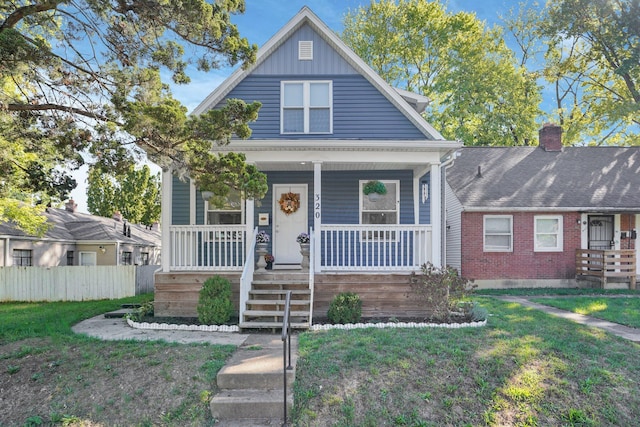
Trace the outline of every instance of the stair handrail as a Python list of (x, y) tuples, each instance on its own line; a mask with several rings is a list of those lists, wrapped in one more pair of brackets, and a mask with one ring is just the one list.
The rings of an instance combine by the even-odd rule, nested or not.
[[(286, 296), (281, 338), (283, 342), (283, 362), (284, 402), (284, 410), (283, 427), (288, 425), (287, 420), (287, 370), (292, 370), (291, 357), (291, 333), (290, 310), (291, 291), (287, 291)], [(288, 355), (286, 354), (288, 349)]]
[(255, 227), (253, 231), (251, 239), (249, 239), (246, 251), (245, 264), (240, 278), (239, 301), (239, 323), (243, 323), (243, 313), (246, 308), (246, 302), (248, 301), (249, 293), (255, 269), (255, 255), (256, 239), (258, 232), (258, 227)]

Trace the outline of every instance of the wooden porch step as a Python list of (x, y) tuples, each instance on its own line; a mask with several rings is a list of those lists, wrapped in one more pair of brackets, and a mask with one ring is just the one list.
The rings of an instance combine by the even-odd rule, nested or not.
[[(242, 329), (260, 329), (264, 328), (275, 329), (282, 329), (282, 322), (256, 321), (242, 321), (239, 326)], [(308, 329), (309, 327), (308, 322), (291, 322), (291, 329)]]
[[(265, 317), (269, 316), (278, 317), (284, 317), (284, 310), (245, 310), (243, 314), (244, 314), (245, 318), (248, 317)], [(290, 317), (309, 317), (309, 310), (306, 311), (290, 311)]]
[[(270, 299), (251, 299), (247, 300), (247, 304), (254, 305), (284, 305), (286, 301), (283, 299), (276, 300)], [(291, 305), (309, 305), (311, 301), (307, 300), (301, 300), (291, 299), (290, 302)]]
[(308, 280), (273, 280), (269, 279), (267, 280), (257, 279), (252, 280), (252, 285), (256, 285), (260, 286), (265, 285), (293, 286), (304, 286), (308, 287), (309, 285)]
[(280, 295), (286, 295), (287, 292), (291, 292), (293, 296), (294, 295), (310, 295), (310, 289), (298, 290), (293, 290), (273, 289), (252, 289), (248, 292), (251, 294), (257, 294)]

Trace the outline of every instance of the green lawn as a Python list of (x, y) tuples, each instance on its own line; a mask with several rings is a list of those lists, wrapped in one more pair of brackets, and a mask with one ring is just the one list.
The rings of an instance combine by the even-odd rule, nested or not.
[(334, 330), (301, 335), (295, 389), (295, 418), (297, 426), (430, 426), (453, 425), (457, 426), (502, 425), (537, 426), (555, 425), (576, 426), (635, 425), (640, 417), (640, 345), (516, 304), (485, 298), (478, 299), (492, 314), (486, 327), (463, 329), (372, 329), (345, 331)]
[(531, 301), (590, 316), (633, 327), (640, 328), (640, 298), (636, 297), (630, 298), (621, 297), (617, 298), (595, 297), (581, 296), (583, 297), (547, 298), (531, 298)]

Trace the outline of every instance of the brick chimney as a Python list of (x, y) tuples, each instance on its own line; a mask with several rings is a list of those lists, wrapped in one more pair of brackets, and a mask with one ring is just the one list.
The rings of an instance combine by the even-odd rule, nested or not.
[(72, 198), (65, 204), (65, 210), (72, 213), (75, 213), (77, 209), (77, 205)]
[(539, 146), (548, 152), (557, 152), (562, 151), (562, 140), (561, 136), (562, 132), (562, 128), (556, 124), (546, 123), (539, 131)]

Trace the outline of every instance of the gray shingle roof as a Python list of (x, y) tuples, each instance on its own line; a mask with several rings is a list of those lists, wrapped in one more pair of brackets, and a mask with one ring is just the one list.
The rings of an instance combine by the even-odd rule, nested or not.
[[(447, 181), (466, 210), (512, 208), (516, 209), (541, 208), (615, 211), (630, 210), (640, 211), (640, 147), (564, 147), (562, 152), (547, 152), (539, 147), (466, 147), (461, 150), (461, 154), (447, 171)], [(477, 175), (480, 166), (481, 176)]]
[[(85, 241), (106, 241), (148, 246), (161, 246), (160, 232), (158, 229), (150, 230), (143, 225), (127, 223), (131, 231), (131, 237), (123, 235), (123, 222), (115, 221), (114, 219), (76, 212), (71, 212), (64, 209), (57, 209), (49, 208), (45, 214), (52, 226), (42, 239), (61, 241), (61, 240), (78, 242)], [(28, 237), (25, 233), (6, 223), (0, 223), (0, 235), (20, 237)]]

